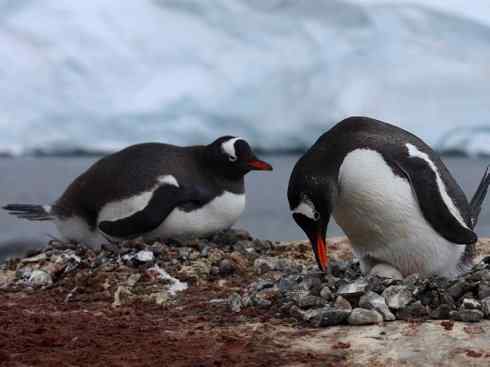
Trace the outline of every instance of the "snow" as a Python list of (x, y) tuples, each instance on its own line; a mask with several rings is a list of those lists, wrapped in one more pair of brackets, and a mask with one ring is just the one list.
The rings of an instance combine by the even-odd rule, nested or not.
[[(437, 144), (445, 133), (453, 128), (462, 129), (468, 134), (480, 126), (488, 126), (490, 85), (490, 3), (483, 0), (468, 2), (454, 0), (408, 1), (360, 0), (356, 1), (228, 0), (141, 0), (137, 2), (110, 0), (73, 1), (69, 0), (21, 1), (2, 0), (0, 7), (0, 151), (19, 154), (35, 150), (51, 151), (82, 150), (112, 151), (141, 141), (163, 141), (178, 144), (207, 143), (224, 134), (243, 136), (255, 146), (271, 150), (306, 148), (336, 121), (351, 115), (367, 115), (395, 123), (415, 133), (432, 144)], [(464, 148), (474, 154), (486, 149), (490, 132), (479, 132)]]

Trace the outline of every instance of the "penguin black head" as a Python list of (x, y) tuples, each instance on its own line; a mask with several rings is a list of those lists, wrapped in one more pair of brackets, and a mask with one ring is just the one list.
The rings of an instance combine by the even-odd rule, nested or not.
[(270, 171), (273, 169), (271, 165), (261, 160), (259, 160), (248, 143), (243, 139), (231, 136), (224, 136), (219, 138), (207, 147), (208, 156), (213, 163), (225, 176), (237, 178), (242, 177), (249, 172), (254, 170), (259, 171)]
[(295, 169), (290, 179), (288, 191), (288, 198), (292, 216), (295, 221), (305, 233), (310, 241), (319, 267), (322, 271), (326, 271), (329, 262), (326, 241), (326, 233), (336, 195), (336, 185), (327, 177), (322, 178), (310, 175), (299, 170)]

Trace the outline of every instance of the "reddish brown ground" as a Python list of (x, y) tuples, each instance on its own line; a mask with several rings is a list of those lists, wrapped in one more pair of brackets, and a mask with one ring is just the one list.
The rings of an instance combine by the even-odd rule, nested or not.
[[(343, 366), (342, 354), (327, 355), (303, 353), (290, 351), (287, 344), (291, 331), (281, 333), (281, 328), (287, 321), (275, 319), (271, 312), (258, 314), (252, 310), (233, 315), (224, 304), (209, 304), (209, 299), (225, 296), (220, 288), (193, 287), (185, 293), (175, 305), (164, 307), (146, 304), (136, 304), (115, 309), (106, 301), (84, 303), (80, 301), (64, 304), (65, 295), (55, 289), (30, 293), (0, 293), (0, 366), (105, 366), (204, 366), (277, 366), (292, 365), (323, 366)], [(294, 332), (299, 336), (309, 332), (298, 327)]]

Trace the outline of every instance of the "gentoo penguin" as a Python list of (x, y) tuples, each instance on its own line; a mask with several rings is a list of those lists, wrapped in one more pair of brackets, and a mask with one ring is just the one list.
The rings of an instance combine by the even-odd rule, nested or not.
[(490, 175), (486, 172), (472, 201), (468, 202), (463, 192), (437, 154), (418, 137), (393, 125), (365, 117), (351, 117), (342, 121), (327, 132), (299, 159), (291, 175), (288, 191), (288, 198), (293, 218), (310, 240), (320, 269), (325, 271), (328, 263), (327, 249), (325, 239), (327, 226), (332, 215), (351, 241), (354, 253), (359, 260), (362, 272), (382, 275), (387, 273), (394, 278), (403, 277), (415, 273), (453, 277), (466, 270), (472, 264), (472, 251), (478, 236), (473, 231), (490, 182)]
[(158, 143), (147, 143), (132, 146), (99, 160), (84, 173), (72, 182), (61, 197), (53, 204), (48, 206), (11, 204), (4, 207), (11, 214), (34, 221), (54, 220), (59, 231), (64, 239), (96, 247), (105, 242), (141, 237), (149, 239), (201, 236), (231, 227), (238, 219), (245, 207), (244, 175), (253, 170), (273, 170), (269, 164), (258, 159), (247, 142), (241, 138), (225, 136), (206, 146), (181, 147)]

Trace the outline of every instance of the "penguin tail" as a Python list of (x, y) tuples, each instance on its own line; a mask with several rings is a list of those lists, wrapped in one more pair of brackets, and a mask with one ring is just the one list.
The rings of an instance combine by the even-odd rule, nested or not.
[(52, 208), (49, 206), (34, 205), (22, 204), (10, 204), (3, 207), (3, 209), (8, 211), (10, 215), (13, 215), (19, 218), (26, 219), (32, 221), (47, 221), (55, 219), (52, 213)]
[(487, 194), (490, 183), (490, 175), (489, 170), (490, 166), (488, 166), (482, 179), (470, 203), (471, 214), (471, 218), (473, 229), (478, 222), (478, 219), (481, 211), (481, 207), (484, 200)]

